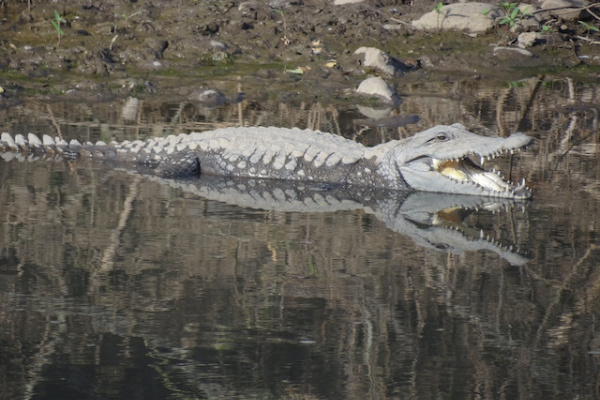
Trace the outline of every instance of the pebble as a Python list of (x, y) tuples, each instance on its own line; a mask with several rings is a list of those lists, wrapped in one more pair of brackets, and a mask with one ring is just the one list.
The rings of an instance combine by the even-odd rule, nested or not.
[(362, 63), (363, 66), (369, 68), (374, 68), (391, 77), (403, 76), (404, 74), (401, 67), (402, 63), (389, 55), (389, 54), (379, 49), (372, 47), (360, 47), (353, 53), (356, 55), (363, 55), (364, 59)]
[(539, 37), (539, 34), (536, 32), (525, 32), (518, 35), (517, 44), (519, 48), (524, 49), (528, 48), (533, 46)]
[(399, 103), (399, 99), (394, 89), (389, 86), (382, 78), (378, 77), (370, 77), (360, 83), (360, 84), (356, 90), (357, 93), (366, 95), (370, 95), (375, 96), (381, 98), (387, 102), (397, 104)]

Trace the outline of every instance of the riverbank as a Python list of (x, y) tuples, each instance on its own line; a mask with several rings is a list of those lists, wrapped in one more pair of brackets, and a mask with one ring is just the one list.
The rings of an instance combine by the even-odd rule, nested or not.
[(82, 2), (66, 0), (57, 5), (49, 1), (4, 5), (1, 29), (0, 64), (4, 107), (28, 98), (55, 100), (100, 101), (127, 95), (194, 98), (205, 89), (214, 87), (216, 81), (243, 82), (245, 92), (266, 97), (341, 98), (351, 95), (360, 82), (370, 74), (381, 74), (364, 65), (364, 59), (354, 52), (364, 46), (382, 50), (409, 68), (403, 76), (383, 76), (392, 85), (399, 80), (497, 79), (509, 83), (540, 74), (566, 74), (573, 78), (594, 81), (600, 77), (600, 69), (598, 21), (584, 13), (570, 19), (550, 15), (539, 22), (535, 39), (527, 49), (519, 49), (517, 41), (520, 31), (497, 19), (495, 27), (487, 32), (477, 34), (455, 31), (418, 31), (410, 23), (436, 8), (437, 2), (371, 1), (339, 5), (315, 0), (262, 2), (180, 1)]

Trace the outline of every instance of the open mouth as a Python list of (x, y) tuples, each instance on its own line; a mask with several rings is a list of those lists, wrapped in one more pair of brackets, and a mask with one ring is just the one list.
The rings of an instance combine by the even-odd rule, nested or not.
[(486, 193), (503, 197), (510, 197), (518, 199), (526, 199), (531, 197), (531, 191), (526, 185), (524, 179), (518, 184), (507, 181), (495, 170), (487, 171), (475, 163), (468, 157), (451, 160), (445, 160), (433, 159), (432, 163), (435, 170), (445, 177), (459, 183), (466, 184), (472, 184), (482, 188)]

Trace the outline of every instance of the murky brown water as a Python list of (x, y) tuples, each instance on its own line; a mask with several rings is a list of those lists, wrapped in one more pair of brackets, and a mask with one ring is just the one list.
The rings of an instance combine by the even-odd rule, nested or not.
[[(0, 162), (0, 387), (0, 399), (127, 399), (203, 398), (372, 399), (496, 398), (593, 399), (600, 395), (599, 365), (600, 357), (600, 281), (598, 235), (600, 216), (598, 129), (600, 87), (566, 80), (532, 80), (505, 88), (470, 82), (404, 85), (401, 115), (419, 114), (421, 122), (401, 128), (372, 128), (362, 132), (356, 120), (367, 118), (345, 100), (339, 105), (250, 100), (206, 110), (193, 103), (167, 104), (152, 99), (96, 104), (57, 104), (29, 103), (0, 112), (3, 132), (60, 133), (83, 140), (126, 139), (245, 123), (330, 130), (372, 145), (435, 125), (459, 122), (482, 134), (504, 134), (520, 128), (537, 139), (534, 149), (514, 157), (512, 174), (526, 178), (534, 191), (533, 203), (501, 205), (493, 212), (477, 200), (442, 196), (381, 194), (368, 201), (364, 193), (320, 193), (318, 188), (276, 187), (260, 182), (164, 182), (88, 164)], [(467, 208), (462, 224), (454, 212), (432, 221), (457, 204)], [(500, 243), (480, 239), (480, 229)]]

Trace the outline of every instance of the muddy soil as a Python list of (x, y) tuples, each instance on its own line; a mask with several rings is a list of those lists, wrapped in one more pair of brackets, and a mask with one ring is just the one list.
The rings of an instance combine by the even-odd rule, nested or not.
[[(377, 47), (415, 68), (400, 80), (475, 78), (498, 79), (509, 82), (537, 74), (568, 74), (591, 80), (600, 77), (598, 34), (573, 21), (552, 21), (542, 43), (532, 48), (534, 58), (494, 57), (491, 49), (497, 45), (512, 45), (517, 35), (502, 27), (475, 37), (458, 32), (430, 33), (416, 32), (409, 26), (410, 22), (435, 8), (436, 0), (369, 0), (356, 4), (338, 5), (322, 0), (275, 0), (271, 1), (215, 0), (108, 0), (98, 1), (60, 0), (1, 1), (0, 64), (1, 105), (8, 106), (26, 98), (85, 100), (108, 100), (115, 96), (146, 95), (193, 97), (203, 89), (218, 86), (215, 82), (237, 83), (239, 89), (269, 97), (342, 97), (350, 95), (359, 82), (372, 72), (364, 69), (354, 51), (361, 46)], [(576, 39), (583, 33), (588, 40)]]

